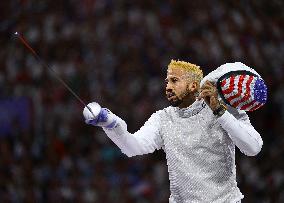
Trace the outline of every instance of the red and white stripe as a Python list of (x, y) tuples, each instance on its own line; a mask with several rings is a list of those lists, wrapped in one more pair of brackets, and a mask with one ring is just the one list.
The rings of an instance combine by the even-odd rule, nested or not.
[(254, 92), (253, 88), (255, 83), (257, 79), (257, 77), (250, 75), (238, 75), (236, 76), (232, 76), (228, 78), (221, 81), (221, 87), (224, 98), (234, 107), (239, 109), (248, 111), (252, 111), (262, 106), (262, 104), (254, 100)]

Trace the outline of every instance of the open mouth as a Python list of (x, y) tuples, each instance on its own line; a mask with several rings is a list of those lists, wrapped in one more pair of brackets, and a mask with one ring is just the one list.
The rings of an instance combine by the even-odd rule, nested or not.
[(171, 100), (175, 98), (177, 96), (173, 93), (168, 93), (167, 96), (168, 99)]

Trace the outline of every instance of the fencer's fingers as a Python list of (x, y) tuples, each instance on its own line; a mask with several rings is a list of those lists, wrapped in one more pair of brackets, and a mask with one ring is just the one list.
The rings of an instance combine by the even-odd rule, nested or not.
[(207, 87), (209, 88), (203, 89), (202, 88), (201, 92), (205, 91), (208, 92), (206, 91), (212, 92), (212, 95), (213, 93), (216, 97), (218, 94), (217, 88), (213, 87), (209, 87), (211, 88)]
[(208, 88), (209, 87), (208, 84), (204, 83), (201, 87), (200, 89), (202, 90)]
[(199, 100), (206, 97), (210, 96), (214, 96), (214, 92), (213, 92), (210, 90), (205, 90), (201, 91), (201, 92), (198, 97), (198, 101)]
[(212, 83), (208, 81), (209, 82), (207, 82), (202, 86), (206, 87), (215, 88), (216, 86)]
[(208, 80), (205, 82), (205, 84), (213, 87), (214, 85), (215, 87), (214, 83)]
[(202, 91), (201, 90), (201, 94), (213, 94), (216, 92), (214, 90), (210, 89), (206, 89)]
[(203, 85), (212, 85), (212, 83), (211, 82), (207, 80), (208, 81), (205, 81)]
[(210, 98), (210, 106), (212, 110), (216, 110), (220, 105), (220, 102), (219, 101), (216, 97), (212, 96)]
[(203, 90), (208, 89), (215, 89), (216, 87), (210, 83), (206, 83), (199, 89)]
[(199, 100), (205, 97), (206, 92), (208, 92), (208, 90), (202, 90), (199, 94), (197, 98), (199, 99), (197, 100)]
[(219, 102), (217, 98), (213, 95), (214, 96), (210, 96), (210, 104), (214, 105), (214, 106), (218, 104)]

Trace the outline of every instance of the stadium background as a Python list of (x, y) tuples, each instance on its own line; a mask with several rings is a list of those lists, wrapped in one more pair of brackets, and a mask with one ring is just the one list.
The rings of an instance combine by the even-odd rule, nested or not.
[(12, 33), (16, 31), (22, 32), (43, 59), (51, 65), (64, 79), (86, 102), (97, 101), (127, 121), (129, 130), (134, 133), (153, 112), (168, 105), (164, 93), (164, 81), (167, 65), (171, 58), (185, 60), (200, 65), (206, 74), (213, 69), (226, 62), (240, 61), (256, 69), (263, 77), (268, 85), (269, 91), (268, 103), (261, 109), (249, 114), (252, 123), (263, 137), (264, 145), (260, 154), (255, 157), (246, 157), (237, 150), (237, 164), (238, 184), (245, 197), (244, 202), (284, 202), (284, 137), (284, 6), (283, 1), (209, 1), (176, 1), (170, 0), (162, 1), (140, 0), (131, 1), (113, 0), (10, 0), (0, 2), (0, 198), (0, 202), (115, 202), (128, 203), (167, 202), (169, 195), (169, 184), (164, 152), (132, 158), (126, 158), (101, 130), (84, 124), (82, 113), (83, 108), (72, 95), (45, 70), (19, 42), (14, 39)]

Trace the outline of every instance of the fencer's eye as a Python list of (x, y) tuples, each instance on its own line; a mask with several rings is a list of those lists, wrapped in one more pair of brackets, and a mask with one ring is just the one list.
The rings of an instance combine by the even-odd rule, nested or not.
[(165, 85), (167, 85), (169, 81), (167, 80), (169, 79), (165, 79), (164, 83), (165, 81)]
[(165, 79), (165, 85), (167, 85), (169, 83), (174, 84), (178, 82), (180, 80), (178, 78), (174, 77), (170, 78)]
[(174, 83), (176, 83), (178, 80), (178, 78), (171, 78), (171, 82)]

